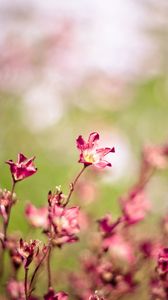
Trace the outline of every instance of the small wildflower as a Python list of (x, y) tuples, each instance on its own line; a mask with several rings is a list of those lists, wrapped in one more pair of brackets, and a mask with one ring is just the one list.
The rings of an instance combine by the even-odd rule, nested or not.
[(15, 163), (11, 160), (6, 161), (7, 165), (8, 163), (10, 167), (10, 169), (12, 176), (14, 182), (20, 181), (36, 173), (37, 172), (37, 168), (35, 167), (33, 162), (35, 158), (36, 157), (29, 158), (25, 157), (22, 153), (19, 153), (18, 156), (18, 161)]
[(39, 241), (35, 240), (29, 242), (29, 243), (24, 241), (21, 239), (20, 238), (20, 243), (18, 249), (17, 247), (17, 251), (21, 258), (24, 264), (24, 267), (27, 268), (30, 264), (35, 256), (37, 256), (39, 252)]
[(104, 157), (111, 152), (115, 152), (115, 151), (114, 147), (110, 148), (99, 148), (97, 147), (97, 143), (99, 139), (99, 134), (95, 132), (94, 132), (90, 134), (90, 135), (87, 142), (85, 142), (85, 141), (81, 135), (77, 138), (76, 143), (77, 141), (77, 147), (80, 151), (80, 157), (79, 162), (84, 164), (86, 166), (93, 165), (96, 167), (100, 168), (104, 168), (107, 166), (111, 167), (111, 163), (105, 160)]

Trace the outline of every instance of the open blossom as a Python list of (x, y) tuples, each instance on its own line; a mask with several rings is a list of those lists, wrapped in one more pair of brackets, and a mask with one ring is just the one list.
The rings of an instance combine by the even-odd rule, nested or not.
[(44, 300), (68, 300), (68, 294), (62, 291), (60, 292), (55, 293), (55, 292), (51, 287), (49, 291), (45, 296), (44, 294)]
[(52, 206), (54, 207), (50, 207), (49, 216), (49, 220), (51, 225), (54, 230), (54, 239), (56, 244), (60, 246), (65, 243), (69, 242), (73, 242), (77, 240), (78, 239), (76, 235), (79, 231), (78, 217), (79, 213), (79, 207), (73, 207), (69, 208), (63, 207), (56, 205)]
[(9, 160), (5, 163), (9, 164), (11, 173), (13, 178), (14, 182), (20, 181), (36, 173), (37, 172), (37, 168), (35, 167), (33, 162), (35, 158), (35, 157), (30, 158), (26, 158), (22, 153), (19, 153), (18, 156), (18, 160), (16, 163), (11, 160)]
[(48, 226), (48, 209), (47, 207), (43, 207), (37, 208), (33, 205), (30, 203), (26, 205), (25, 214), (30, 224), (35, 227), (40, 227), (44, 229), (46, 229)]
[(39, 241), (34, 240), (29, 242), (29, 243), (24, 241), (21, 239), (20, 238), (20, 243), (18, 249), (17, 247), (17, 251), (21, 258), (23, 262), (25, 268), (27, 268), (30, 264), (35, 256), (37, 256), (39, 252)]
[(143, 190), (136, 189), (132, 191), (131, 191), (127, 197), (125, 198), (121, 198), (121, 205), (124, 217), (127, 224), (134, 224), (139, 222), (143, 220), (150, 209), (150, 203)]
[(79, 162), (84, 164), (86, 166), (93, 165), (99, 168), (104, 168), (107, 166), (111, 166), (111, 163), (105, 160), (104, 157), (111, 152), (115, 152), (115, 151), (114, 147), (110, 148), (98, 148), (97, 145), (98, 147), (99, 134), (95, 132), (94, 132), (90, 134), (87, 143), (80, 134), (76, 141), (77, 143), (77, 147), (80, 151), (80, 157)]

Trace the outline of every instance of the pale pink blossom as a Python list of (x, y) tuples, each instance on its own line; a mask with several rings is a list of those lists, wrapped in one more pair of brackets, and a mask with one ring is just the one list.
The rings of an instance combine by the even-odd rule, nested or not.
[(78, 221), (79, 211), (79, 207), (73, 207), (69, 208), (63, 207), (57, 205), (53, 205), (55, 206), (50, 207), (49, 216), (49, 220), (52, 227), (54, 231), (54, 237), (55, 243), (61, 246), (63, 244), (69, 242), (73, 242), (77, 240), (77, 236), (76, 235), (79, 231), (79, 225)]
[(46, 229), (48, 226), (48, 209), (47, 207), (43, 207), (37, 208), (33, 205), (30, 203), (26, 205), (25, 213), (26, 217), (31, 225), (35, 227), (40, 227), (44, 229)]
[(120, 234), (115, 234), (111, 236), (104, 239), (102, 243), (103, 248), (104, 250), (108, 250), (111, 256), (119, 259), (129, 263), (131, 264), (134, 263), (135, 259), (135, 258), (132, 246), (129, 242), (125, 240), (123, 236)]

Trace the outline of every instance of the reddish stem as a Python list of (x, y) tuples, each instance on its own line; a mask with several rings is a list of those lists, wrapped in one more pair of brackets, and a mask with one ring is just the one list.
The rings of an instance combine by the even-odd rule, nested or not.
[[(46, 251), (46, 254), (45, 252), (42, 258), (37, 266), (34, 271), (31, 279), (30, 284), (29, 291), (30, 289), (29, 296), (30, 296), (33, 290), (33, 288), (32, 290), (34, 280), (37, 273), (39, 269), (45, 258), (48, 253), (48, 251)], [(49, 251), (49, 246), (48, 249)]]
[[(7, 221), (4, 225), (4, 241), (8, 240), (7, 239), (7, 231), (10, 219), (11, 211), (12, 203), (11, 204), (9, 207), (8, 216)], [(11, 203), (13, 199), (13, 197), (14, 191), (16, 183), (17, 182), (13, 180), (13, 182), (11, 192)]]
[(52, 249), (50, 244), (49, 246), (47, 260), (47, 266), (48, 280), (48, 291), (50, 287), (52, 287), (51, 271), (51, 264), (50, 266), (51, 258), (51, 251)]
[(28, 290), (27, 285), (28, 281), (27, 283), (28, 279), (28, 272), (29, 270), (26, 266), (25, 271), (25, 278), (24, 282), (25, 294), (25, 299), (28, 300), (29, 299), (28, 294)]
[(76, 184), (79, 178), (82, 174), (87, 166), (85, 164), (74, 180), (70, 185), (70, 190), (66, 200), (66, 203), (64, 205), (66, 206), (68, 204), (74, 190)]

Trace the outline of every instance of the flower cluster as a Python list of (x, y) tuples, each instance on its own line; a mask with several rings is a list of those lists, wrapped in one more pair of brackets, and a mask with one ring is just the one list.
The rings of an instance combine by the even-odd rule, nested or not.
[[(114, 216), (110, 213), (106, 214), (98, 219), (96, 232), (91, 226), (91, 216), (78, 205), (70, 204), (73, 192), (77, 192), (77, 198), (86, 199), (88, 191), (91, 191), (91, 198), (96, 197), (95, 186), (88, 185), (86, 180), (78, 184), (80, 177), (89, 166), (101, 169), (112, 166), (108, 159), (108, 155), (115, 152), (114, 147), (98, 148), (99, 134), (93, 131), (86, 142), (80, 134), (76, 141), (79, 152), (79, 163), (83, 164), (82, 169), (71, 183), (67, 194), (64, 193), (59, 185), (54, 191), (49, 191), (46, 201), (41, 208), (31, 203), (26, 204), (25, 211), (25, 216), (32, 229), (40, 228), (43, 242), (35, 238), (28, 241), (16, 234), (9, 234), (8, 229), (11, 217), (11, 211), (16, 202), (15, 186), (20, 181), (29, 177), (37, 172), (34, 162), (35, 157), (29, 158), (20, 153), (16, 163), (11, 160), (7, 161), (11, 171), (12, 183), (11, 191), (0, 189), (0, 212), (2, 224), (0, 235), (1, 246), (0, 257), (1, 261), (0, 270), (1, 279), (9, 277), (5, 285), (8, 298), (12, 300), (66, 300), (70, 299), (79, 300), (108, 300), (129, 299), (133, 296), (143, 299), (160, 300), (168, 300), (168, 250), (167, 246), (168, 230), (168, 215), (164, 216), (153, 234), (139, 230), (142, 223), (148, 222), (152, 207), (147, 187), (151, 178), (157, 170), (168, 168), (168, 145), (144, 147), (139, 175), (136, 181), (129, 191), (118, 199), (120, 210), (118, 217)], [(60, 270), (57, 276), (54, 272), (54, 252), (66, 245), (79, 241), (80, 235), (84, 240), (88, 239), (88, 246), (81, 255), (78, 271), (71, 271), (66, 274)], [(4, 267), (4, 256), (8, 253), (11, 273)], [(57, 289), (59, 277), (67, 292)], [(38, 293), (37, 284), (43, 289), (39, 297)], [(145, 299), (139, 294), (142, 289)], [(44, 276), (39, 276), (41, 270)]]

